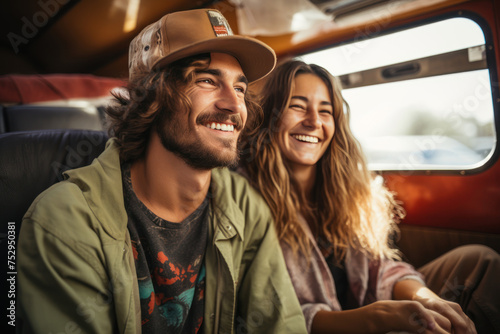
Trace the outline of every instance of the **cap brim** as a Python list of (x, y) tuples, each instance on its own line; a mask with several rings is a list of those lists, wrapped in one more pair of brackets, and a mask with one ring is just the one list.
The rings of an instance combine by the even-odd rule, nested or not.
[(248, 37), (230, 35), (232, 36), (223, 36), (200, 42), (189, 45), (179, 50), (174, 51), (167, 56), (158, 60), (154, 63), (153, 68), (162, 68), (175, 61), (190, 56), (203, 53), (209, 53), (218, 52), (230, 54), (238, 60), (243, 71), (249, 82), (258, 80), (264, 77), (272, 71), (276, 64), (276, 57), (274, 52), (270, 47), (256, 39)]

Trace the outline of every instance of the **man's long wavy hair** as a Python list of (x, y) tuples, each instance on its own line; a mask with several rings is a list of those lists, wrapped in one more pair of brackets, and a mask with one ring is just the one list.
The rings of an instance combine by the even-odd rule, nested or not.
[[(268, 79), (262, 90), (262, 105), (264, 112), (263, 124), (245, 139), (244, 160), (249, 179), (264, 197), (271, 209), (280, 240), (287, 243), (296, 255), (298, 251), (307, 256), (311, 253), (311, 244), (299, 221), (299, 215), (303, 216), (309, 224), (316, 238), (333, 250), (335, 258), (339, 263), (344, 259), (348, 248), (360, 250), (371, 258), (399, 258), (399, 252), (391, 246), (391, 238), (397, 230), (396, 222), (404, 216), (404, 212), (392, 195), (369, 171), (359, 144), (351, 132), (349, 125), (349, 108), (341, 94), (339, 82), (326, 70), (319, 66), (296, 60), (290, 60), (278, 66)], [(335, 128), (333, 139), (322, 158), (318, 161), (313, 199), (308, 199), (299, 191), (299, 187), (287, 162), (280, 152), (278, 144), (279, 129), (282, 117), (290, 102), (295, 76), (305, 73), (314, 74), (324, 82), (328, 89), (333, 104)]]
[[(126, 88), (126, 93), (113, 93), (115, 100), (106, 110), (109, 135), (115, 137), (120, 153), (120, 160), (124, 162), (137, 160), (144, 156), (152, 131), (163, 131), (164, 124), (170, 120), (176, 112), (189, 112), (192, 103), (186, 94), (187, 89), (193, 82), (197, 72), (208, 68), (210, 64), (210, 53), (183, 58), (173, 63), (164, 69), (154, 71), (130, 81)], [(247, 121), (243, 134), (255, 128), (256, 120), (262, 118), (262, 110), (255, 97), (248, 89), (245, 98), (248, 115)]]

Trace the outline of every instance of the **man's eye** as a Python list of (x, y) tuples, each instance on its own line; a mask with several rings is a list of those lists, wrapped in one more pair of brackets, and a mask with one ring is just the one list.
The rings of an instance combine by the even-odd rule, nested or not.
[(204, 79), (199, 79), (195, 82), (200, 83), (206, 83), (212, 85), (214, 85), (214, 81), (212, 79), (206, 78), (202, 78)]
[(241, 93), (245, 94), (246, 90), (244, 87), (235, 87), (235, 89), (237, 92), (241, 92)]

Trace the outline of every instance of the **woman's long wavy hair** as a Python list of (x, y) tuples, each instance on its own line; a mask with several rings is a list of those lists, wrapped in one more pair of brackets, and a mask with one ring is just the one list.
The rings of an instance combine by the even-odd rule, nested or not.
[[(126, 89), (126, 93), (113, 93), (115, 100), (106, 110), (109, 135), (115, 137), (120, 151), (120, 160), (124, 162), (137, 160), (144, 156), (152, 131), (162, 131), (164, 124), (170, 120), (174, 113), (181, 112), (188, 112), (192, 106), (186, 93), (188, 86), (193, 82), (196, 72), (208, 68), (210, 64), (210, 54), (207, 53), (184, 58), (173, 63), (166, 68), (146, 74), (130, 81)], [(243, 133), (255, 129), (257, 120), (262, 118), (262, 109), (251, 92), (247, 91), (245, 99), (248, 115), (246, 126)]]
[[(264, 112), (264, 118), (261, 126), (249, 135), (245, 142), (243, 161), (246, 165), (246, 171), (252, 183), (261, 192), (271, 209), (280, 240), (287, 243), (295, 253), (299, 251), (307, 256), (311, 251), (311, 245), (299, 222), (298, 215), (302, 215), (308, 222), (317, 239), (333, 250), (335, 258), (339, 263), (345, 258), (346, 251), (350, 247), (361, 251), (371, 258), (399, 258), (399, 252), (391, 246), (390, 239), (397, 230), (396, 222), (405, 214), (392, 195), (369, 171), (359, 144), (351, 132), (349, 125), (349, 108), (341, 94), (339, 82), (326, 70), (319, 66), (296, 60), (289, 60), (277, 67), (268, 79), (262, 90), (261, 104)], [(335, 132), (329, 147), (318, 163), (313, 198), (309, 200), (301, 193), (287, 162), (283, 157), (278, 146), (278, 139), (282, 116), (290, 102), (295, 76), (309, 72), (320, 78), (328, 88), (334, 111)]]

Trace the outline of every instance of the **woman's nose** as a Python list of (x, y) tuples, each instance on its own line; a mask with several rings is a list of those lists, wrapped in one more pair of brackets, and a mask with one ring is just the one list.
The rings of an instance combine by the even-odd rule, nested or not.
[(321, 122), (319, 116), (319, 111), (314, 108), (310, 108), (309, 110), (308, 108), (304, 121), (303, 119), (303, 124), (308, 127), (318, 128), (321, 126)]

